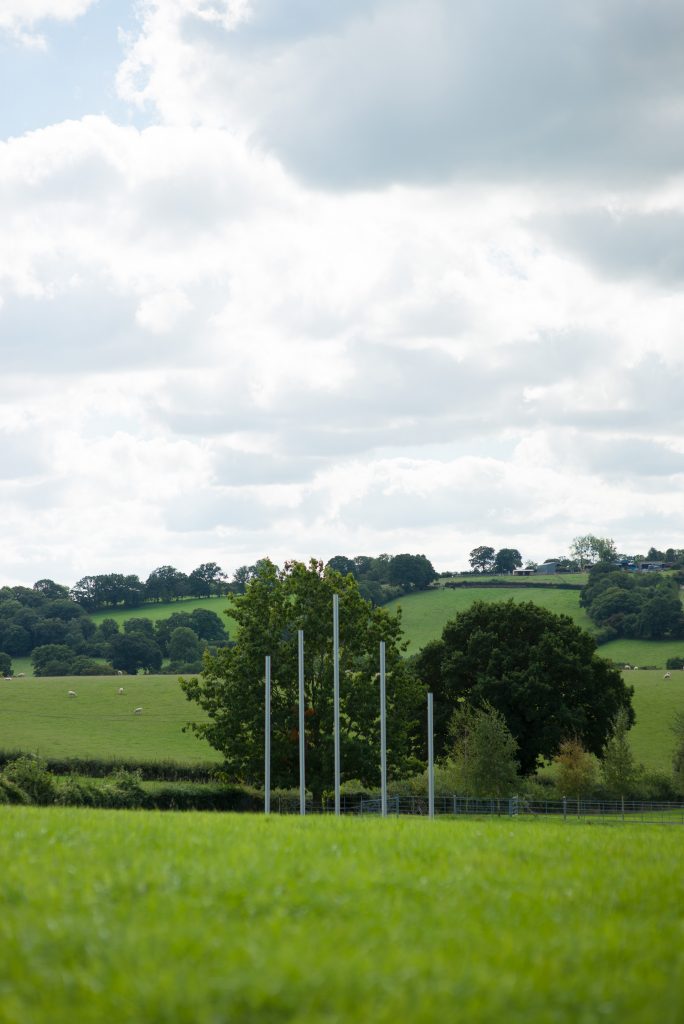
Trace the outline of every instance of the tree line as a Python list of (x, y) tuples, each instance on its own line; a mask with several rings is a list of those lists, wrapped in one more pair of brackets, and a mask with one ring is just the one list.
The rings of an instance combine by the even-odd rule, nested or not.
[(678, 578), (660, 573), (636, 573), (618, 568), (612, 563), (600, 562), (591, 568), (588, 581), (580, 593), (580, 605), (586, 608), (588, 615), (599, 628), (598, 641), (604, 643), (620, 637), (659, 640), (684, 638), (684, 612), (681, 601)]
[[(574, 538), (569, 548), (569, 554), (546, 558), (543, 563), (528, 560), (524, 563), (526, 568), (537, 568), (539, 564), (554, 563), (558, 572), (582, 572), (592, 565), (598, 563), (629, 564), (634, 565), (645, 562), (656, 562), (667, 563), (676, 569), (684, 569), (684, 549), (669, 547), (664, 550), (651, 547), (645, 555), (639, 553), (631, 554), (620, 553), (613, 539), (586, 534)], [(504, 574), (508, 574), (523, 566), (523, 558), (516, 548), (503, 548), (497, 551), (491, 545), (480, 545), (471, 550), (468, 561), (473, 572)]]
[(40, 581), (33, 587), (0, 587), (0, 671), (6, 675), (11, 673), (12, 658), (31, 656), (36, 675), (86, 675), (105, 674), (117, 671), (134, 672), (141, 668), (146, 671), (159, 671), (164, 658), (172, 659), (168, 671), (199, 671), (204, 649), (230, 642), (223, 620), (212, 611), (200, 608), (188, 613), (180, 611), (156, 622), (138, 616), (125, 621), (121, 630), (116, 620), (107, 617), (97, 625), (84, 608), (69, 597), (67, 589), (49, 581)]

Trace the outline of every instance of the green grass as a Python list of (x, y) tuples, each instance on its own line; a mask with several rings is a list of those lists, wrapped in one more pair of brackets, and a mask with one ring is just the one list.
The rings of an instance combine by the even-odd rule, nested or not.
[(595, 630), (585, 611), (579, 607), (578, 592), (569, 590), (537, 589), (528, 594), (524, 589), (502, 588), (435, 589), (401, 598), (385, 606), (391, 612), (401, 607), (403, 628), (409, 641), (409, 653), (415, 653), (429, 641), (440, 637), (445, 624), (458, 613), (467, 609), (477, 600), (489, 603), (511, 599), (517, 602), (531, 601), (555, 613), (568, 615), (580, 626), (590, 632)]
[(600, 655), (620, 663), (641, 666), (654, 666), (664, 669), (668, 659), (675, 657), (684, 657), (684, 640), (665, 641), (619, 639), (600, 646), (599, 651)]
[[(187, 763), (221, 760), (216, 751), (190, 733), (182, 733), (182, 727), (190, 719), (202, 720), (203, 714), (197, 706), (186, 701), (174, 676), (138, 676), (134, 677), (93, 677), (0, 681), (0, 749), (27, 751), (49, 757), (96, 757), (154, 761), (166, 759)], [(638, 720), (630, 735), (635, 755), (649, 769), (670, 772), (674, 737), (669, 730), (676, 710), (684, 711), (684, 672), (673, 672), (671, 680), (665, 682), (660, 671), (624, 672), (624, 679), (635, 688), (634, 706)], [(116, 691), (119, 685), (124, 685), (126, 696), (119, 696)], [(132, 710), (143, 705), (143, 715), (135, 716)], [(77, 699), (66, 696), (69, 688), (78, 693)]]
[(220, 616), (229, 634), (234, 635), (236, 628), (235, 622), (225, 613), (229, 605), (226, 597), (213, 597), (203, 599), (185, 599), (180, 601), (146, 604), (141, 607), (133, 609), (109, 609), (91, 614), (92, 619), (97, 625), (104, 619), (113, 619), (121, 626), (126, 620), (134, 618), (146, 618), (155, 621), (167, 618), (176, 613), (185, 613), (189, 614), (196, 609), (211, 611)]
[[(37, 753), (50, 757), (108, 757), (143, 761), (166, 759), (188, 763), (220, 760), (219, 755), (210, 746), (182, 728), (189, 719), (203, 720), (203, 714), (197, 706), (186, 701), (175, 676), (139, 676), (133, 677), (81, 677), (32, 679), (0, 681), (0, 749)], [(72, 699), (67, 696), (68, 689), (74, 689), (78, 696)], [(137, 705), (144, 708), (142, 715), (132, 713)], [(118, 695), (117, 688), (122, 685), (126, 691), (124, 696)]]
[(125, 1024), (217, 1024), (224, 1021), (307, 1024), (436, 1024), (463, 1020), (471, 1024), (590, 1024), (614, 1020), (626, 1024), (673, 1024), (684, 1019), (681, 833), (676, 827), (570, 827), (551, 822), (324, 819), (272, 819), (243, 815), (169, 814), (0, 807), (0, 900), (4, 911), (0, 917), (0, 1020), (9, 1024), (101, 1024), (104, 1020)]
[(636, 723), (629, 735), (633, 751), (637, 761), (643, 763), (649, 770), (658, 770), (670, 773), (672, 769), (672, 757), (675, 741), (671, 728), (675, 713), (679, 711), (684, 713), (684, 672), (672, 672), (671, 681), (663, 680), (663, 671), (653, 671), (625, 672), (623, 678), (636, 689), (633, 700), (636, 717)]

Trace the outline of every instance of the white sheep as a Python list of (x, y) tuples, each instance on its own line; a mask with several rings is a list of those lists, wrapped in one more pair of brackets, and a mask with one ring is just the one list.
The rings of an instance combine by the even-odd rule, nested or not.
[(138, 707), (134, 709), (134, 714), (138, 715), (143, 713), (143, 709), (142, 707)]
[(72, 690), (68, 690), (68, 697), (73, 698), (74, 698), (78, 695), (77, 694), (76, 692)]
[(663, 677), (664, 680), (668, 680), (671, 679), (671, 675), (670, 672), (666, 672)]
[(119, 687), (117, 691), (118, 694), (120, 695), (124, 695), (125, 691), (123, 687)]
[(124, 674), (122, 670), (117, 670), (116, 674), (118, 675), (116, 676), (123, 676), (123, 674)]

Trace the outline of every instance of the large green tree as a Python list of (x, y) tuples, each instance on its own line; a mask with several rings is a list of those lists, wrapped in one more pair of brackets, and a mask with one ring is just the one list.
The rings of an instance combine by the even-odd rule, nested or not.
[(475, 705), (487, 701), (502, 713), (519, 748), (518, 755), (522, 772), (532, 772), (540, 757), (553, 758), (562, 740), (576, 735), (592, 753), (600, 754), (618, 709), (625, 707), (632, 723), (631, 693), (617, 670), (596, 654), (595, 639), (575, 625), (569, 617), (555, 614), (533, 603), (477, 602), (446, 625), (440, 640), (427, 645), (416, 658), (417, 672), (424, 683), (435, 695), (435, 753), (445, 753), (449, 718), (462, 696)]
[(298, 562), (287, 563), (283, 569), (264, 559), (243, 594), (230, 597), (230, 613), (238, 625), (236, 645), (206, 656), (202, 676), (182, 681), (183, 691), (207, 713), (210, 721), (193, 723), (192, 729), (223, 754), (228, 775), (256, 785), (263, 784), (264, 756), (264, 656), (272, 658), (272, 786), (293, 788), (298, 782), (298, 629), (305, 631), (306, 784), (317, 802), (334, 782), (332, 605), (335, 592), (340, 598), (341, 778), (358, 779), (368, 786), (379, 782), (379, 641), (386, 641), (388, 768), (395, 777), (417, 766), (412, 750), (424, 693), (402, 656), (404, 647), (399, 618), (371, 605), (360, 596), (357, 582), (311, 559), (308, 565)]

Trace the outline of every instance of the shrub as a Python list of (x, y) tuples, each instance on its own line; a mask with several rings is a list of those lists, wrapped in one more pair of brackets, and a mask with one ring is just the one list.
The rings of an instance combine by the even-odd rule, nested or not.
[(122, 808), (139, 808), (144, 804), (146, 794), (142, 786), (142, 775), (139, 770), (129, 771), (124, 768), (119, 768), (109, 775), (103, 788), (107, 806)]
[(27, 796), (30, 802), (42, 805), (54, 804), (57, 796), (57, 786), (54, 778), (48, 771), (45, 763), (42, 759), (29, 755), (23, 755), (6, 765), (2, 774), (2, 778), (9, 781), (19, 787)]
[(29, 804), (30, 800), (26, 793), (13, 781), (0, 775), (0, 804)]
[(60, 804), (74, 806), (102, 806), (103, 801), (101, 788), (90, 782), (71, 775), (60, 781), (58, 786), (57, 801)]
[(666, 669), (684, 669), (684, 657), (674, 657), (667, 660), (666, 665)]

